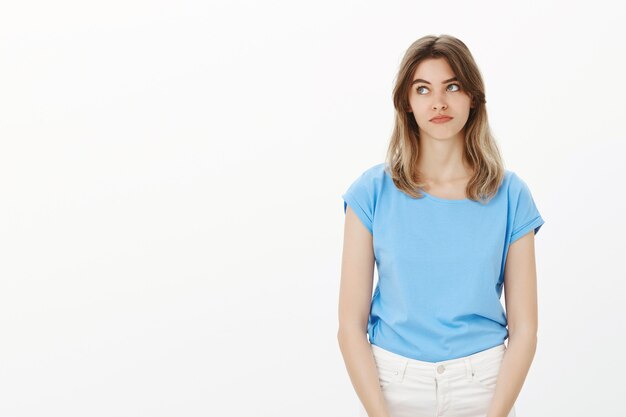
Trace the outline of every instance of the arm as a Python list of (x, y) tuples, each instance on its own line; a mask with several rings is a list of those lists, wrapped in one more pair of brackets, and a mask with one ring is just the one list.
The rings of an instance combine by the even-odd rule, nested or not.
[(507, 257), (505, 269), (505, 282), (504, 286), (506, 309), (509, 332), (509, 342), (502, 361), (494, 394), (487, 417), (506, 417), (513, 406), (522, 387), (536, 351), (538, 322), (536, 272), (534, 242), (534, 233), (532, 229), (531, 231), (511, 244)]
[(388, 412), (379, 383), (376, 365), (367, 336), (367, 326), (370, 309), (373, 284), (374, 261), (373, 244), (372, 236), (348, 205), (344, 229), (344, 238), (339, 301), (339, 327), (337, 336), (339, 344), (352, 385), (370, 417), (388, 417)]

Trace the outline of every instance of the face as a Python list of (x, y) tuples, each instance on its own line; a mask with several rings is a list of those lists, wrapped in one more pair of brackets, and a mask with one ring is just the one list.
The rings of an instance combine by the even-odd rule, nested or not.
[[(454, 79), (455, 75), (445, 58), (430, 58), (422, 61), (417, 67), (413, 76), (413, 82), (409, 91), (409, 103), (419, 129), (420, 138), (429, 138), (439, 140), (455, 139), (464, 140), (464, 127), (468, 119), (471, 106), (471, 98), (461, 87), (459, 83)], [(436, 123), (430, 119), (439, 115), (445, 115), (453, 118), (443, 123)]]

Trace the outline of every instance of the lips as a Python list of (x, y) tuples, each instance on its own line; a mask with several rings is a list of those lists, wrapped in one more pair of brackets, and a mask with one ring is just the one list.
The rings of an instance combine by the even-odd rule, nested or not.
[(448, 116), (438, 116), (431, 119), (430, 120), (431, 122), (436, 123), (444, 123), (450, 120), (452, 120), (452, 117)]

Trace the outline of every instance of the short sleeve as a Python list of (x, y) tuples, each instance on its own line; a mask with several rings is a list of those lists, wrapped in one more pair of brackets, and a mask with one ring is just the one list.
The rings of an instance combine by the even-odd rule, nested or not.
[(510, 240), (510, 245), (533, 229), (536, 235), (544, 223), (544, 221), (537, 208), (531, 193), (526, 183), (520, 178), (514, 174), (516, 178), (517, 185), (516, 200), (515, 208), (514, 212), (512, 232)]
[(347, 211), (348, 204), (360, 220), (370, 233), (373, 234), (373, 193), (371, 181), (368, 181), (369, 177), (364, 173), (352, 183), (344, 194), (342, 194), (343, 201), (344, 215)]

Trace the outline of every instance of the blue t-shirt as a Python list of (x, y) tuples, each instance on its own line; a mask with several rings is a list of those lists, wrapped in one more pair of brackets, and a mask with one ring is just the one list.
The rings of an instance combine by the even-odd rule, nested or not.
[(513, 172), (506, 169), (504, 179), (495, 196), (486, 204), (467, 199), (449, 200), (430, 195), (422, 190), (423, 198), (412, 198), (396, 187), (383, 162), (366, 170), (354, 181), (343, 195), (345, 214), (348, 204), (372, 235), (378, 280), (372, 299), (368, 325), (368, 334), (370, 343), (409, 358), (430, 362), (449, 360), (476, 353), (503, 343), (508, 336), (506, 313), (500, 300), (503, 286), (505, 263), (509, 245), (533, 229), (536, 234), (544, 222), (524, 181)]

